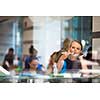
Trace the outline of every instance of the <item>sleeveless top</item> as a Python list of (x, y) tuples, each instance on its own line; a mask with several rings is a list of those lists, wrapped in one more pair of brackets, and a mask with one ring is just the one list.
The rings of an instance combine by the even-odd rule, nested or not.
[(71, 60), (67, 58), (68, 59), (63, 60), (67, 63), (67, 69), (70, 70), (75, 70), (82, 69), (80, 60), (72, 61)]
[(67, 69), (67, 62), (66, 64), (65, 60), (62, 68), (60, 72), (58, 73), (66, 73)]

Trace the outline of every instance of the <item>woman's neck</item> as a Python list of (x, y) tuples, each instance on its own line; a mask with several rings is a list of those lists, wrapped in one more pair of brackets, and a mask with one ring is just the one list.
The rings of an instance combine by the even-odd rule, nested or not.
[(30, 68), (30, 71), (36, 71), (36, 68)]

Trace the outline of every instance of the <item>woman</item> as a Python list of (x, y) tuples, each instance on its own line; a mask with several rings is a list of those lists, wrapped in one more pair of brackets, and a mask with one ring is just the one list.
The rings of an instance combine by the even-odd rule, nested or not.
[[(48, 74), (53, 73), (53, 70), (54, 70), (53, 64), (54, 65), (55, 62), (57, 67), (57, 66), (58, 61), (60, 61), (61, 60), (61, 64), (65, 66), (62, 69), (59, 73), (63, 73), (66, 72), (66, 68), (65, 67), (66, 67), (66, 62), (64, 60), (65, 57), (62, 56), (63, 55), (63, 52), (67, 52), (70, 46), (70, 43), (71, 43), (71, 39), (67, 38), (63, 41), (63, 47), (61, 48), (61, 50), (59, 50), (59, 51), (55, 52), (50, 56), (50, 60), (48, 65), (48, 69), (47, 72)], [(59, 59), (60, 59), (60, 60)], [(61, 59), (62, 59), (62, 60)]]
[(72, 41), (68, 50), (68, 52), (61, 53), (63, 54), (60, 58), (57, 64), (58, 66), (58, 71), (60, 72), (62, 70), (63, 66), (62, 61), (64, 60), (65, 63), (66, 61), (66, 69), (71, 69), (69, 70), (76, 69), (74, 70), (79, 69), (87, 69), (87, 66), (84, 64), (82, 63), (81, 65), (82, 59), (82, 57), (80, 57), (82, 54), (82, 50), (83, 48), (81, 42), (80, 42), (76, 40)]
[(33, 73), (37, 73), (42, 74), (45, 72), (45, 67), (41, 64), (39, 62), (37, 57), (32, 57), (29, 61), (29, 65), (30, 67), (29, 72)]

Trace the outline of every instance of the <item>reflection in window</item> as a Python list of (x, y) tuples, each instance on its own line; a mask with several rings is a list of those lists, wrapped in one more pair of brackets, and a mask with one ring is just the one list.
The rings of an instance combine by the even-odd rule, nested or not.
[(16, 41), (16, 45), (20, 45), (20, 32), (17, 32), (16, 36), (17, 34), (16, 39), (17, 37)]
[(63, 41), (66, 37), (71, 37), (72, 39), (83, 40), (88, 41), (90, 44), (91, 40), (92, 26), (92, 17), (90, 16), (74, 16), (76, 17), (72, 17), (72, 19), (65, 21), (67, 20), (64, 20), (63, 24), (64, 22), (63, 27), (63, 34), (62, 34), (64, 38), (63, 37)]

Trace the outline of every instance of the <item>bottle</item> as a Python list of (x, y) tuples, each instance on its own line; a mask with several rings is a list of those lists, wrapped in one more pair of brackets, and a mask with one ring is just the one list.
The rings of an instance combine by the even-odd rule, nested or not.
[(58, 71), (56, 63), (54, 63), (53, 67), (53, 71), (54, 75), (57, 75), (58, 73)]

